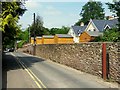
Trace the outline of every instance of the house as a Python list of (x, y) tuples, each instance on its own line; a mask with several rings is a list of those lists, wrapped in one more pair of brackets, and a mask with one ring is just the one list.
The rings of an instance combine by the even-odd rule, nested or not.
[(110, 29), (116, 27), (117, 27), (118, 21), (117, 19), (103, 20), (92, 20), (92, 18), (83, 32), (82, 32), (79, 38), (79, 41), (82, 42), (86, 42), (91, 41), (96, 37), (101, 36), (99, 35), (103, 35), (103, 32), (108, 29)]
[(84, 31), (87, 26), (88, 25), (84, 25), (82, 22), (80, 26), (72, 26), (68, 32), (68, 34), (72, 36), (74, 41), (74, 43), (79, 43), (79, 38), (80, 34)]
[(42, 44), (54, 44), (55, 43), (54, 40), (54, 36), (52, 35), (43, 35), (42, 38)]
[(93, 20), (91, 19), (85, 30), (85, 31), (98, 32), (102, 34), (104, 30), (109, 29), (116, 27), (117, 27), (118, 21), (117, 19), (107, 20)]
[(73, 42), (73, 37), (71, 35), (67, 34), (55, 34), (55, 35), (54, 39), (56, 44), (64, 44), (73, 43), (74, 41)]
[(83, 42), (87, 42), (92, 40), (96, 37), (101, 36), (99, 35), (103, 35), (103, 31), (108, 30), (106, 29), (110, 29), (116, 27), (117, 27), (118, 21), (118, 19), (116, 18), (112, 18), (114, 19), (106, 20), (98, 20), (92, 19), (94, 20), (90, 19), (90, 20), (88, 24), (89, 25), (84, 25), (84, 23), (81, 23), (80, 26), (71, 26), (70, 30), (69, 30), (68, 34), (73, 36), (73, 39), (75, 43)]
[(38, 36), (36, 38), (36, 42), (37, 46), (38, 44), (42, 44), (42, 37)]

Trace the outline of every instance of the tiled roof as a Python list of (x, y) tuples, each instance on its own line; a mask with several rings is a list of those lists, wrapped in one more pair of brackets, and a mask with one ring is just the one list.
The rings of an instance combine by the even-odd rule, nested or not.
[(116, 19), (112, 19), (114, 20), (92, 20), (95, 25), (100, 32), (103, 32), (106, 25), (108, 25), (112, 28), (116, 26), (118, 24), (118, 20)]
[(103, 32), (104, 28), (104, 27), (106, 24), (106, 20), (92, 20), (95, 25), (100, 32)]
[(107, 20), (106, 24), (107, 23), (110, 27), (116, 27), (118, 23), (118, 19), (115, 19), (111, 20)]
[(60, 38), (65, 38), (63, 37), (68, 38), (73, 37), (71, 35), (67, 34), (56, 34), (56, 36), (58, 36)]
[(83, 32), (87, 26), (87, 25), (83, 26), (72, 26), (72, 28), (74, 31), (76, 36), (80, 36), (78, 35)]
[(102, 34), (100, 32), (96, 31), (87, 31), (85, 32), (91, 36), (95, 36), (93, 37), (97, 36), (100, 36)]

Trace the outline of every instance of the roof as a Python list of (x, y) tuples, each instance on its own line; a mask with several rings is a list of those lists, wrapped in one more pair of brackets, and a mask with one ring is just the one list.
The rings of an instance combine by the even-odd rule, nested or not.
[(41, 37), (48, 38), (54, 38), (54, 36), (52, 35), (44, 35)]
[(87, 26), (87, 25), (83, 26), (72, 26), (72, 28), (74, 31), (76, 36), (80, 36), (78, 35), (83, 32)]
[(37, 36), (36, 38), (43, 38), (41, 36)]
[(91, 36), (95, 36), (93, 37), (97, 36), (100, 36), (102, 34), (100, 32), (96, 31), (87, 31), (85, 32)]
[(94, 20), (96, 19), (92, 20), (95, 25), (100, 32), (103, 32), (106, 25), (109, 25), (111, 29), (112, 28), (114, 27), (118, 24), (118, 20), (117, 19), (109, 20)]
[(72, 36), (68, 34), (56, 34), (56, 36), (58, 36), (60, 38), (71, 38)]
[(109, 25), (111, 27), (116, 27), (118, 23), (118, 19), (115, 19), (111, 20), (107, 20), (107, 25)]

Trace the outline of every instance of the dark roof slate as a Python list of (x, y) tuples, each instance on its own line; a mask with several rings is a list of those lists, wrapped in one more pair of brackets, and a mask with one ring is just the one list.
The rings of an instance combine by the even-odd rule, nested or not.
[(111, 29), (112, 28), (114, 27), (118, 24), (118, 20), (117, 19), (109, 20), (94, 20), (96, 19), (92, 20), (95, 25), (100, 32), (103, 32), (106, 25), (109, 25)]
[(83, 26), (72, 26), (72, 28), (74, 31), (76, 36), (80, 36), (78, 35), (83, 32), (87, 26), (87, 25)]

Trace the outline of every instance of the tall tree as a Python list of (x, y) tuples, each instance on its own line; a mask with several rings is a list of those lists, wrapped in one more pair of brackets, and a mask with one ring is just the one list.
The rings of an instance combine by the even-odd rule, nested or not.
[(41, 16), (37, 15), (37, 17), (35, 19), (35, 24), (34, 26), (34, 21), (31, 27), (30, 28), (31, 32), (31, 36), (34, 36), (34, 29), (35, 31), (35, 35), (38, 36), (42, 36), (44, 31), (43, 26), (43, 21)]
[(82, 10), (80, 14), (81, 18), (82, 17), (76, 24), (77, 26), (78, 24), (81, 25), (78, 23), (82, 22), (86, 24), (88, 24), (89, 20), (92, 19), (104, 19), (105, 15), (104, 12), (104, 8), (102, 8), (102, 3), (100, 2), (90, 0), (90, 1), (85, 4), (82, 8)]
[(0, 16), (0, 20), (3, 22), (0, 22), (0, 28), (3, 32), (2, 37), (3, 41), (2, 39), (3, 48), (7, 46), (5, 45), (10, 45), (8, 44), (14, 45), (15, 38), (19, 32), (20, 30), (20, 26), (17, 24), (20, 17), (21, 16), (23, 15), (26, 10), (26, 9), (23, 4), (22, 2), (1, 2), (2, 6), (2, 14)]
[(118, 17), (119, 25), (118, 23), (119, 29), (118, 29), (120, 32), (120, 0), (114, 0), (114, 2), (112, 3), (106, 3), (111, 11), (117, 15)]
[(62, 28), (51, 28), (50, 30), (50, 34), (54, 35), (57, 34), (67, 34), (70, 28), (68, 27), (62, 26)]

